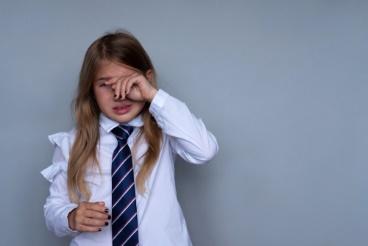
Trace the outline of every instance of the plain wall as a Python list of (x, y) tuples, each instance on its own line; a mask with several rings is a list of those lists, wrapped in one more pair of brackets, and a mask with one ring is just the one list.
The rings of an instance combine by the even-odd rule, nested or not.
[(48, 182), (38, 173), (51, 163), (52, 147), (46, 138), (49, 134), (70, 129), (73, 124), (70, 104), (73, 97), (83, 56), (89, 44), (105, 32), (125, 27), (138, 37), (150, 55), (158, 71), (160, 88), (187, 103), (194, 114), (201, 118), (218, 139), (220, 151), (216, 157), (206, 165), (196, 166), (178, 160), (176, 172), (178, 196), (183, 208), (194, 245), (214, 246), (229, 245), (270, 246), (368, 245), (367, 149), (368, 145), (368, 72), (368, 1), (323, 0), (285, 1), (155, 1), (0, 1), (0, 51), (1, 153), (2, 168), (0, 175), (1, 208), (0, 245), (65, 245), (69, 239), (59, 239), (47, 231), (44, 221), (42, 207), (48, 192)]

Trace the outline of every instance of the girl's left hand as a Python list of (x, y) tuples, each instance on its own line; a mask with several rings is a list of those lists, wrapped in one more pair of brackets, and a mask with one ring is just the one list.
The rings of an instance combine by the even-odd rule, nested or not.
[(132, 75), (120, 77), (114, 80), (109, 80), (104, 83), (112, 86), (112, 89), (114, 89), (115, 99), (125, 99), (126, 97), (134, 101), (146, 101), (151, 102), (157, 91), (150, 83), (144, 75), (134, 72)]

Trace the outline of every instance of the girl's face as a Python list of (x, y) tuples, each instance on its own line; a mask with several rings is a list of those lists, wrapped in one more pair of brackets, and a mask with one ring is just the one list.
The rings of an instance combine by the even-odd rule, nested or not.
[(114, 62), (107, 60), (102, 60), (96, 74), (96, 78), (93, 85), (95, 97), (98, 105), (100, 109), (107, 117), (120, 123), (125, 123), (130, 121), (136, 117), (142, 110), (146, 102), (138, 101), (133, 101), (127, 98), (123, 99), (114, 99), (114, 91), (110, 85), (105, 85), (104, 82), (111, 80), (115, 80), (120, 77), (125, 77), (129, 76), (135, 72), (135, 71), (127, 66)]

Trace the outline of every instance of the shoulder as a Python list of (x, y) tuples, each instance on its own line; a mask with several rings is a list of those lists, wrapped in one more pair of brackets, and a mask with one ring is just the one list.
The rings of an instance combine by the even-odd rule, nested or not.
[(69, 131), (64, 131), (58, 132), (48, 135), (48, 138), (51, 143), (54, 144), (58, 145), (60, 143), (64, 141), (70, 141), (74, 140), (76, 132), (75, 128), (74, 128)]
[(54, 182), (55, 178), (61, 173), (66, 173), (67, 171), (68, 165), (69, 153), (75, 137), (75, 130), (74, 128), (68, 132), (59, 132), (49, 135), (48, 138), (51, 143), (54, 147), (54, 151), (53, 160), (51, 164), (46, 168), (41, 171), (42, 176), (43, 176), (50, 182)]
[(68, 159), (69, 153), (69, 152), (74, 142), (76, 134), (76, 129), (74, 128), (69, 131), (53, 133), (53, 134), (47, 136), (52, 145), (53, 144), (55, 148), (59, 148), (65, 157)]

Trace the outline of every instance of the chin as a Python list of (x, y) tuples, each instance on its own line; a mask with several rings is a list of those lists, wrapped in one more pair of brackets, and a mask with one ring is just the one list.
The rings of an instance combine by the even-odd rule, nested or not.
[(111, 118), (116, 121), (120, 123), (126, 123), (130, 121), (135, 118), (135, 116), (129, 115), (113, 115)]
[(139, 113), (140, 112), (131, 112), (124, 114), (116, 114), (115, 112), (111, 112), (109, 115), (110, 118), (120, 123), (126, 123), (134, 119)]

